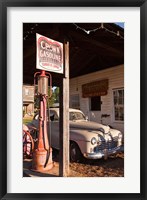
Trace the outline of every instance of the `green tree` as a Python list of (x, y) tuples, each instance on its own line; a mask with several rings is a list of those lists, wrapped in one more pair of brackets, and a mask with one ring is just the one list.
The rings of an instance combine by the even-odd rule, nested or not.
[(55, 103), (59, 103), (59, 87), (56, 87), (54, 91), (55, 99)]
[[(56, 87), (53, 91), (52, 89), (52, 94), (50, 97), (50, 86), (48, 90), (48, 95), (49, 107), (51, 107), (55, 104), (53, 103), (59, 103), (59, 87)], [(38, 97), (36, 96), (35, 95), (34, 102), (34, 107), (37, 109), (39, 109), (40, 104), (39, 106), (40, 99), (39, 101), (39, 95)]]
[[(52, 95), (49, 99), (49, 104), (51, 108), (54, 104), (55, 103), (59, 103), (59, 87), (57, 87), (52, 91)], [(49, 92), (50, 94), (50, 89)]]

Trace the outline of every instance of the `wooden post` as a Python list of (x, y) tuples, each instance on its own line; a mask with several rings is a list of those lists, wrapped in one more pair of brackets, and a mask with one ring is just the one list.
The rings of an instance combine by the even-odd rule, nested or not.
[(61, 84), (62, 84), (60, 88), (60, 144), (59, 163), (59, 176), (65, 177), (68, 176), (69, 172), (69, 42), (65, 42), (64, 45), (64, 50), (65, 60), (64, 64), (65, 70), (65, 76)]

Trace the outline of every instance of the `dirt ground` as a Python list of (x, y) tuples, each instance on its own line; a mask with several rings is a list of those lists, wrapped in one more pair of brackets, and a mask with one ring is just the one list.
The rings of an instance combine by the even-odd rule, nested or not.
[[(110, 157), (106, 160), (102, 159), (98, 160), (90, 160), (83, 158), (81, 162), (77, 163), (70, 163), (70, 172), (69, 177), (124, 177), (124, 153), (120, 153), (118, 154)], [(57, 159), (56, 157), (55, 159)]]
[[(77, 163), (73, 162), (73, 163), (70, 162), (69, 168), (70, 170), (69, 177), (124, 177), (124, 153), (120, 153), (110, 157), (106, 160), (102, 159), (96, 160), (90, 160), (83, 158), (82, 158), (81, 162)], [(59, 152), (53, 150), (53, 161), (56, 166), (54, 169), (50, 171), (50, 173), (48, 174), (37, 174), (37, 176), (50, 176), (51, 173), (51, 171), (54, 171), (53, 176), (58, 176), (59, 174)], [(29, 176), (30, 176), (32, 172), (29, 170), (32, 165), (32, 159), (28, 159), (30, 160), (24, 160), (24, 169), (27, 169)], [(27, 172), (23, 175), (26, 176)]]

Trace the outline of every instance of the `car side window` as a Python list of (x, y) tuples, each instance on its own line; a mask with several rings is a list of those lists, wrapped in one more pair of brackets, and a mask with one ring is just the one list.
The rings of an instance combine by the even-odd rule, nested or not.
[(72, 121), (76, 119), (75, 113), (74, 112), (70, 112), (69, 115), (69, 120), (73, 120)]
[[(59, 118), (56, 112), (51, 110), (50, 113), (47, 112), (47, 119), (49, 115), (50, 115), (50, 119), (51, 121), (58, 121), (59, 120)], [(38, 120), (39, 119), (39, 113), (34, 116), (34, 120)], [(48, 115), (48, 114), (50, 114)]]
[(50, 111), (50, 120), (53, 121), (58, 121), (59, 119), (56, 112), (54, 111)]
[(39, 114), (36, 114), (34, 118), (36, 120), (40, 119), (39, 118)]
[(59, 121), (59, 118), (55, 112), (54, 119), (54, 121)]

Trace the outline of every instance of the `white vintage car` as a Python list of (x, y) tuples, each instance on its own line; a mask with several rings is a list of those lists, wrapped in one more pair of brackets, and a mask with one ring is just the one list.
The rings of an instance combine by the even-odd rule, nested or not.
[[(109, 155), (118, 153), (119, 152), (123, 150), (122, 139), (123, 141), (123, 136), (121, 132), (119, 130), (113, 129), (108, 126), (103, 125), (95, 122), (89, 121), (86, 118), (82, 111), (75, 109), (71, 109), (70, 107), (69, 111), (69, 115), (70, 137), (70, 160), (73, 161), (79, 161), (82, 157), (82, 155), (87, 158), (90, 159), (100, 159), (103, 157), (106, 159)], [(48, 137), (51, 139), (50, 143), (52, 148), (59, 149), (59, 108), (50, 108), (50, 125), (51, 135)], [(27, 125), (29, 126), (27, 127), (32, 127), (38, 128), (39, 122), (39, 113), (37, 113), (34, 117), (33, 121)]]

